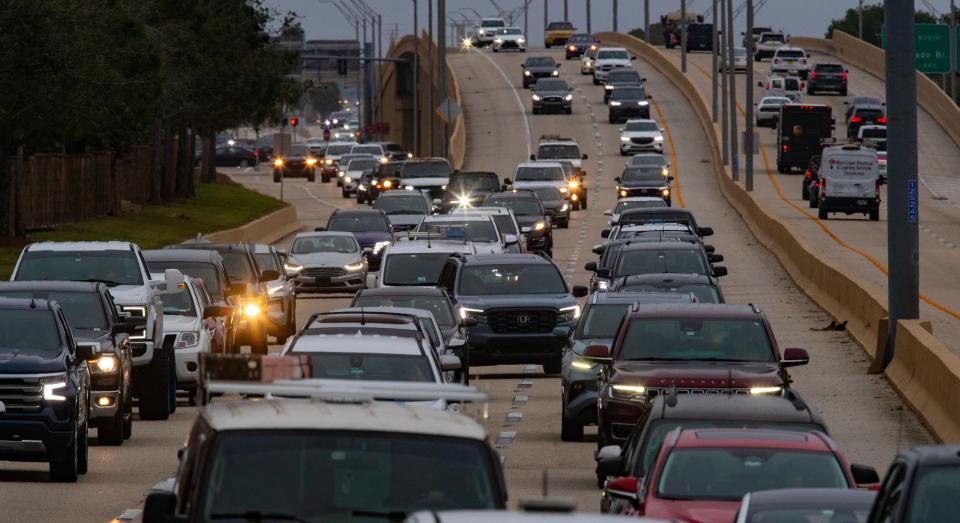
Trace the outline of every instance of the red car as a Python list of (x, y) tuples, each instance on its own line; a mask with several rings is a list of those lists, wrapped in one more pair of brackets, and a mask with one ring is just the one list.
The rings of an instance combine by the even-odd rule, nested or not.
[(801, 432), (764, 429), (710, 428), (706, 429), (675, 429), (665, 440), (649, 477), (640, 485), (636, 478), (626, 477), (610, 481), (605, 486), (603, 496), (629, 502), (627, 514), (695, 523), (729, 523), (733, 521), (743, 496), (749, 492), (788, 488), (855, 488), (879, 483), (877, 471), (869, 467), (849, 464), (830, 438), (821, 432)]

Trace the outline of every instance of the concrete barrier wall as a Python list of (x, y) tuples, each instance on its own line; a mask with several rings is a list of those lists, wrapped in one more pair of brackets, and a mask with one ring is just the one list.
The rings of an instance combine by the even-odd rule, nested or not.
[(230, 243), (243, 242), (272, 243), (300, 230), (301, 226), (295, 207), (289, 205), (237, 228), (214, 232), (203, 236), (212, 243)]
[[(791, 37), (791, 44), (832, 56), (863, 70), (880, 79), (885, 79), (885, 54), (883, 50), (842, 31), (835, 30), (832, 34), (832, 39), (801, 37)], [(938, 85), (924, 74), (917, 72), (917, 81), (918, 103), (940, 125), (956, 144), (960, 145), (960, 109)]]
[[(620, 33), (598, 33), (597, 38), (606, 43), (625, 47), (651, 65), (671, 81), (690, 103), (705, 132), (710, 145), (713, 166), (723, 195), (738, 212), (755, 237), (772, 252), (801, 289), (838, 321), (847, 321), (847, 330), (872, 358), (876, 355), (876, 347), (885, 337), (887, 312), (885, 291), (845, 273), (820, 256), (815, 249), (793, 234), (785, 223), (767, 211), (740, 185), (733, 182), (723, 165), (717, 127), (713, 125), (710, 111), (692, 82), (655, 48), (638, 39)], [(928, 425), (942, 442), (960, 442), (960, 390), (960, 359), (916, 322), (902, 321), (898, 331), (895, 360), (887, 370), (887, 376), (906, 401)]]

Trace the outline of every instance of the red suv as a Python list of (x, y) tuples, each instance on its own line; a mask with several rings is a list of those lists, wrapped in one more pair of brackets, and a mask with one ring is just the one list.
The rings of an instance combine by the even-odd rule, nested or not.
[(663, 443), (650, 475), (641, 487), (635, 477), (621, 478), (608, 482), (603, 495), (629, 501), (633, 515), (701, 523), (728, 523), (733, 521), (743, 496), (749, 492), (785, 488), (853, 488), (879, 482), (877, 472), (869, 467), (849, 464), (829, 437), (819, 432), (801, 432), (764, 429), (712, 428), (702, 429), (674, 430)]
[(672, 389), (681, 394), (779, 394), (792, 382), (786, 368), (809, 363), (809, 357), (805, 349), (789, 348), (781, 354), (766, 316), (754, 305), (698, 304), (640, 305), (623, 319), (610, 350), (604, 344), (585, 348), (584, 358), (606, 365), (600, 375), (598, 410), (599, 448), (625, 442), (637, 421), (648, 408), (651, 399)]

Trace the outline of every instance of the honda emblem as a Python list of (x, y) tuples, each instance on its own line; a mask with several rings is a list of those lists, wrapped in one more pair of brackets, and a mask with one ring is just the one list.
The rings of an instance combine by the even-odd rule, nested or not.
[(528, 325), (530, 321), (530, 317), (527, 315), (518, 315), (517, 318), (517, 322), (518, 326), (526, 326)]

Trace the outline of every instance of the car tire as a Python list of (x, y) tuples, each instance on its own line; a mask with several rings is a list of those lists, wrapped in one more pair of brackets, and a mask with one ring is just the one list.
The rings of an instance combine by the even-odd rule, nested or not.
[(171, 412), (170, 400), (171, 392), (171, 385), (169, 375), (170, 355), (173, 346), (167, 347), (166, 342), (161, 348), (155, 351), (154, 360), (143, 373), (140, 377), (141, 385), (138, 386), (138, 401), (140, 418), (144, 420), (166, 420)]
[(244, 159), (241, 159), (238, 165), (239, 168), (245, 168), (249, 166), (249, 164), (248, 160)]
[(123, 432), (123, 439), (128, 440), (132, 437), (133, 429), (133, 416), (131, 408), (128, 406), (125, 414), (122, 428)]
[(88, 427), (86, 423), (80, 428), (78, 439), (79, 437), (77, 448), (77, 472), (80, 474), (85, 474), (88, 472), (89, 458), (89, 448)]
[(785, 174), (787, 173), (787, 171), (785, 167), (779, 162), (777, 164), (777, 169), (778, 173)]
[(359, 189), (357, 192), (356, 201), (358, 205), (360, 204), (364, 204), (365, 202), (365, 198), (361, 196)]
[(568, 229), (569, 227), (569, 220), (561, 222), (558, 223), (558, 227), (561, 229)]
[(322, 174), (321, 175), (321, 183), (329, 183), (330, 179), (329, 176)]
[(818, 218), (822, 220), (828, 220), (828, 213), (826, 209), (822, 207), (818, 207)]
[(498, 53), (498, 49), (494, 47), (492, 48), (492, 52), (496, 53), (497, 51)]
[(79, 432), (79, 427), (75, 426), (75, 436), (72, 442), (65, 451), (66, 458), (62, 461), (53, 461), (49, 462), (49, 476), (51, 481), (56, 482), (77, 482), (79, 473), (79, 441), (80, 437)]
[(536, 107), (532, 107), (532, 109), (531, 110), (533, 115), (538, 115), (539, 113), (538, 109)]
[(565, 114), (570, 115), (572, 114), (572, 107), (569, 107), (565, 109)]
[(572, 420), (568, 420), (566, 416), (562, 413), (561, 420), (561, 440), (567, 442), (582, 442), (584, 439), (584, 426)]
[(312, 174), (307, 177), (308, 182), (315, 182), (316, 178), (316, 174)]
[[(545, 373), (551, 375), (558, 374), (562, 372), (562, 362), (559, 356), (548, 362), (543, 363), (542, 365)], [(548, 251), (548, 255), (552, 258), (552, 250)]]
[(345, 188), (343, 188), (341, 192), (342, 198), (346, 199), (350, 198), (350, 192)]
[(611, 114), (609, 117), (608, 115), (608, 123), (613, 124), (617, 121), (616, 120)]
[(844, 88), (840, 90), (840, 95), (843, 96), (847, 96), (847, 90), (848, 89)]
[(600, 85), (600, 81), (594, 75), (593, 81), (593, 85)]
[(268, 353), (268, 337), (265, 326), (261, 330), (263, 331), (251, 335), (250, 343), (251, 353), (264, 355)]
[(124, 416), (122, 410), (118, 409), (118, 412), (110, 422), (97, 427), (97, 441), (100, 446), (119, 446), (123, 443), (124, 437)]
[(580, 200), (580, 209), (585, 210), (587, 209), (588, 205), (588, 200), (586, 195), (583, 195)]
[(869, 213), (869, 217), (870, 221), (879, 221), (880, 217), (880, 213), (879, 209), (874, 209), (876, 210), (871, 210)]

